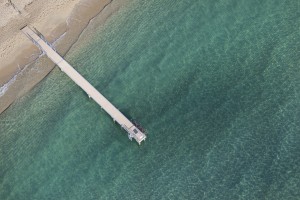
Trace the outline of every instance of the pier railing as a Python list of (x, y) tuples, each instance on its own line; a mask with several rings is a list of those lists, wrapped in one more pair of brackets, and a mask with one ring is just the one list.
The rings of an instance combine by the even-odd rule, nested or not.
[(146, 139), (146, 135), (129, 120), (113, 105), (97, 90), (67, 62), (56, 52), (46, 40), (42, 34), (36, 29), (33, 30), (27, 26), (26, 26), (21, 29), (33, 42), (35, 44), (42, 50), (43, 50), (46, 55), (67, 75), (80, 87), (85, 91), (90, 98), (91, 98), (99, 105), (112, 117), (114, 121), (121, 125), (122, 128), (126, 130), (130, 139), (134, 138), (139, 144)]

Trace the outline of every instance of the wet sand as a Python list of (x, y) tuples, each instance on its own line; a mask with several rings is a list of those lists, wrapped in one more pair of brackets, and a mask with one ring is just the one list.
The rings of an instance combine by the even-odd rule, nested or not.
[[(9, 25), (7, 24), (0, 28), (2, 34), (0, 38), (1, 45), (0, 46), (0, 114), (9, 107), (15, 100), (19, 98), (31, 89), (45, 77), (55, 66), (37, 47), (33, 45), (19, 29), (26, 25), (35, 27), (45, 36), (47, 40), (54, 44), (55, 48), (61, 55), (65, 55), (71, 47), (77, 40), (82, 32), (88, 24), (90, 20), (100, 13), (105, 9), (109, 9), (111, 0), (100, 0), (102, 1), (92, 0), (56, 1), (50, 7), (49, 3), (41, 1), (33, 1), (27, 0), (28, 4), (21, 12), (22, 17), (9, 19), (13, 23)], [(105, 11), (104, 21), (111, 13)], [(47, 4), (45, 9), (43, 3)], [(114, 12), (113, 8), (110, 12)], [(4, 24), (2, 19), (2, 25)]]

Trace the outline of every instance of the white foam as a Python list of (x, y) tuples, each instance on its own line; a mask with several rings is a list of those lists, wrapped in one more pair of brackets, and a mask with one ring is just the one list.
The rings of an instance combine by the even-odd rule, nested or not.
[(18, 74), (15, 74), (17, 75), (13, 75), (15, 76), (11, 79), (5, 84), (1, 87), (0, 88), (0, 97), (3, 96), (8, 89), (10, 85), (14, 83)]
[(22, 69), (20, 69), (20, 66), (18, 66), (19, 70), (8, 82), (1, 87), (0, 88), (0, 97), (2, 97), (7, 91), (10, 85), (11, 86), (16, 80), (18, 75), (20, 75), (25, 71), (28, 66), (32, 64), (39, 58), (44, 55), (44, 51), (42, 54), (40, 54), (36, 60), (30, 63), (26, 64), (24, 68)]
[[(0, 97), (2, 97), (7, 91), (10, 85), (12, 85), (16, 80), (18, 75), (22, 74), (26, 68), (34, 62), (39, 58), (43, 56), (44, 54), (45, 56), (45, 52), (37, 45), (42, 53), (40, 54), (36, 60), (26, 65), (25, 66), (22, 70), (20, 70), (15, 74), (12, 79), (11, 79), (5, 84), (1, 87), (0, 88)], [(51, 45), (52, 47), (56, 47), (55, 46), (57, 43), (58, 42), (66, 35), (66, 32), (64, 32), (61, 36), (56, 39)], [(33, 70), (37, 70), (38, 72), (38, 69), (34, 68), (33, 69)], [(34, 56), (34, 54), (30, 55), (33, 56)], [(18, 68), (20, 69), (20, 67)]]
[(56, 51), (56, 49), (55, 48), (58, 42), (63, 39), (67, 32), (65, 32), (57, 38), (52, 44), (49, 45)]

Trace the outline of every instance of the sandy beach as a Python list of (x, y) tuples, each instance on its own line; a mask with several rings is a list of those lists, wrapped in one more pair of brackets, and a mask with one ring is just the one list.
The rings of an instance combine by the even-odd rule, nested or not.
[(30, 90), (35, 85), (39, 82), (54, 68), (54, 64), (50, 60), (46, 58), (38, 48), (32, 44), (20, 30), (20, 29), (26, 25), (37, 28), (46, 38), (49, 42), (53, 43), (56, 49), (61, 55), (65, 55), (70, 48), (76, 41), (91, 19), (97, 15), (111, 3), (111, 0), (50, 0), (46, 1), (36, 0), (13, 0), (15, 1), (0, 0), (0, 33), (1, 31), (0, 41), (0, 113), (4, 111), (10, 104)]

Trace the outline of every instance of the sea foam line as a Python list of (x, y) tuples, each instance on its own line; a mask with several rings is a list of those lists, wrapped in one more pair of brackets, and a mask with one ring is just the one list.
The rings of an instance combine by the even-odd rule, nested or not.
[(18, 73), (14, 75), (12, 79), (11, 79), (5, 84), (1, 87), (0, 88), (0, 97), (2, 97), (8, 89), (10, 85), (14, 83), (18, 74)]
[(16, 80), (18, 76), (19, 75), (20, 75), (26, 70), (28, 66), (32, 64), (38, 59), (44, 55), (45, 54), (42, 50), (42, 53), (33, 61), (25, 65), (26, 66), (22, 69), (21, 70), (19, 65), (19, 68), (20, 70), (6, 83), (1, 87), (0, 88), (0, 97), (1, 97), (6, 93), (9, 88), (9, 86), (11, 86)]
[[(36, 60), (46, 54), (45, 53), (41, 48), (39, 48), (42, 53), (38, 56), (39, 57), (32, 62), (27, 64), (26, 64), (24, 68), (23, 69), (18, 71), (10, 80), (1, 87), (0, 88), (0, 97), (1, 97), (6, 93), (9, 88), (9, 86), (13, 84), (16, 80), (18, 75), (20, 75), (25, 71), (27, 67), (36, 61)], [(61, 39), (63, 39), (67, 32), (65, 32), (57, 38), (51, 45), (54, 49), (56, 45)]]

